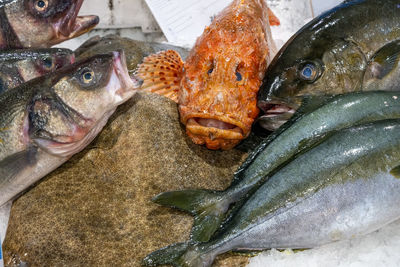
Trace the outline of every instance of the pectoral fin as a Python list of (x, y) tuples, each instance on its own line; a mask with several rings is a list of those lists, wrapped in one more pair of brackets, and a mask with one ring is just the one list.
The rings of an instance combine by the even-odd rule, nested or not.
[(270, 8), (268, 8), (268, 12), (269, 22), (271, 26), (279, 26), (280, 24), (280, 20), (278, 18), (273, 12)]
[(177, 208), (181, 210), (186, 211), (195, 216), (191, 234), (191, 241), (204, 242), (208, 241), (217, 229), (222, 221), (225, 217), (225, 214), (230, 204), (228, 199), (221, 197), (222, 193), (214, 191), (202, 190), (184, 190), (180, 191), (165, 192), (153, 198), (153, 202), (166, 206)]
[(173, 50), (167, 50), (149, 56), (143, 59), (143, 63), (139, 65), (135, 73), (135, 77), (143, 81), (140, 89), (145, 91), (152, 92), (165, 96), (177, 102), (178, 100), (178, 95), (180, 87), (180, 83), (183, 75), (184, 64), (181, 58), (177, 52)]
[(390, 171), (390, 175), (391, 174), (396, 178), (400, 179), (400, 165), (398, 166), (397, 166)]
[(7, 157), (0, 162), (0, 186), (5, 185), (11, 181), (25, 168), (28, 166), (33, 166), (36, 162), (36, 155), (37, 149), (33, 147), (20, 152), (14, 154)]
[(400, 52), (400, 41), (397, 40), (384, 46), (379, 50), (376, 53), (372, 58), (372, 60), (370, 61), (366, 71), (365, 78), (367, 80), (372, 78), (375, 79), (383, 79), (387, 75), (393, 70), (397, 68), (399, 60)]

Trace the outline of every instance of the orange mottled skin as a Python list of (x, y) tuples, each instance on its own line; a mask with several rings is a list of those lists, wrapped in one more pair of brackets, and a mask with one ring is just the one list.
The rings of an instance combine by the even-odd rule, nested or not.
[[(233, 147), (250, 134), (252, 124), (259, 112), (256, 103), (257, 94), (268, 63), (272, 60), (271, 51), (274, 47), (270, 33), (267, 4), (262, 0), (235, 0), (231, 5), (224, 9), (198, 39), (194, 47), (190, 53), (184, 65), (184, 76), (181, 82), (181, 89), (178, 101), (182, 124), (187, 125), (187, 133), (196, 144), (205, 144), (210, 149), (229, 149)], [(238, 126), (241, 131), (228, 131), (210, 127), (201, 127), (190, 118), (212, 118)], [(243, 80), (237, 81), (236, 71), (241, 74)]]
[(268, 64), (270, 62), (275, 49), (270, 32), (270, 24), (278, 25), (279, 21), (268, 8), (264, 0), (235, 0), (216, 17), (211, 24), (198, 39), (184, 64), (178, 53), (170, 50), (146, 57), (140, 65), (136, 73), (136, 78), (143, 80), (141, 89), (166, 96), (178, 102), (182, 122), (186, 127), (186, 132), (195, 144), (204, 144), (210, 149), (221, 149), (226, 150), (233, 147), (250, 134), (252, 124), (259, 112), (256, 106), (256, 97)]

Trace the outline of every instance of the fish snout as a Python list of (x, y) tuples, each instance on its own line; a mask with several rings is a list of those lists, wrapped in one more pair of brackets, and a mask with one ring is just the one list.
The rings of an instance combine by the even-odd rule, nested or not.
[(99, 17), (95, 15), (90, 15), (86, 16), (79, 16), (75, 19), (73, 24), (68, 20), (60, 27), (56, 28), (56, 35), (60, 40), (61, 41), (71, 39), (79, 36), (93, 29), (99, 22)]
[(61, 39), (65, 40), (73, 38), (81, 35), (89, 31), (95, 27), (99, 22), (99, 17), (94, 15), (84, 16), (77, 16), (80, 10), (84, 0), (76, 0), (78, 1), (73, 1), (67, 12), (56, 25), (56, 36)]

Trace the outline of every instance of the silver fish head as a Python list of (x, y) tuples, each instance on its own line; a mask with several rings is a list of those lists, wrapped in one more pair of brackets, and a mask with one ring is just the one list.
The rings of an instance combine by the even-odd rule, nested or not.
[(51, 74), (43, 78), (45, 83), (50, 83), (51, 90), (43, 90), (35, 96), (30, 107), (28, 132), (29, 138), (41, 148), (53, 155), (64, 157), (69, 157), (78, 152), (91, 142), (104, 126), (116, 107), (129, 99), (135, 92), (135, 87), (128, 73), (125, 61), (125, 55), (121, 52), (114, 52), (106, 55), (98, 55), (59, 70), (57, 74)]
[(2, 25), (3, 35), (8, 34), (14, 37), (13, 44), (8, 43), (12, 40), (2, 40), (2, 46), (9, 48), (20, 48), (24, 47), (31, 48), (48, 47), (79, 36), (89, 31), (97, 25), (99, 21), (98, 16), (77, 16), (84, 0), (14, 0), (0, 6), (3, 7), (7, 21), (1, 24), (7, 23), (8, 27)]
[(62, 67), (75, 62), (74, 52), (68, 49), (52, 48), (54, 49), (34, 49), (24, 50), (26, 49), (10, 50), (0, 52), (0, 93), (4, 92), (32, 79), (56, 70)]

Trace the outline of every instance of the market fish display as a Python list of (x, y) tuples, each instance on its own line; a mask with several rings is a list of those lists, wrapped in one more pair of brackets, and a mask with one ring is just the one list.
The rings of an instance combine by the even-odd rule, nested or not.
[(66, 65), (74, 63), (75, 59), (72, 51), (68, 49), (53, 48), (55, 49), (34, 49), (24, 50), (26, 49), (14, 50), (0, 51), (0, 94), (25, 82), (48, 73), (56, 70)]
[(0, 206), (12, 199), (28, 187), (59, 166), (84, 148), (96, 137), (118, 105), (129, 99), (135, 92), (133, 83), (128, 74), (123, 53), (116, 52), (106, 55), (99, 55), (76, 63), (44, 76), (34, 79), (0, 95)]
[(0, 49), (27, 48), (46, 48), (81, 35), (87, 32), (93, 28), (98, 24), (99, 20), (98, 16), (77, 16), (84, 0), (5, 0), (0, 2)]
[(184, 64), (176, 51), (166, 51), (147, 57), (137, 70), (136, 77), (143, 80), (142, 89), (164, 95), (178, 102), (181, 122), (186, 126), (186, 132), (195, 144), (204, 144), (210, 149), (229, 149), (233, 147), (249, 135), (252, 124), (259, 112), (256, 106), (256, 97), (267, 66), (275, 53), (275, 48), (270, 31), (270, 25), (278, 25), (279, 21), (268, 8), (265, 0), (235, 0), (219, 14), (199, 37)]
[(235, 174), (231, 186), (224, 191), (198, 190), (188, 190), (168, 192), (156, 196), (153, 201), (159, 204), (177, 208), (189, 212), (195, 216), (194, 224), (191, 235), (192, 240), (201, 241), (208, 241), (226, 217), (226, 213), (231, 205), (241, 200), (264, 184), (273, 174), (299, 154), (321, 142), (335, 131), (358, 124), (386, 119), (400, 119), (400, 92), (376, 92), (353, 93), (334, 97), (323, 101), (314, 111), (299, 115), (267, 139), (249, 155), (246, 161)]
[(267, 71), (258, 95), (258, 107), (264, 111), (263, 122), (264, 127), (273, 131), (290, 118), (299, 106), (301, 100), (299, 96), (312, 95), (338, 94), (356, 91), (371, 90), (389, 90), (398, 84), (398, 79), (395, 74), (398, 67), (398, 39), (400, 39), (400, 0), (351, 0), (345, 2), (311, 21), (296, 33), (283, 47), (271, 63)]
[(348, 239), (372, 232), (400, 217), (400, 211), (397, 204), (400, 200), (400, 120), (386, 120), (339, 131), (317, 146), (299, 156), (284, 167), (261, 186), (233, 216), (229, 224), (224, 226), (216, 237), (205, 243), (184, 243), (173, 245), (152, 253), (144, 259), (144, 264), (151, 266), (166, 264), (189, 267), (206, 267), (211, 265), (217, 255), (232, 250), (254, 250), (272, 248), (284, 249), (288, 248), (295, 249), (311, 248), (339, 240)]

